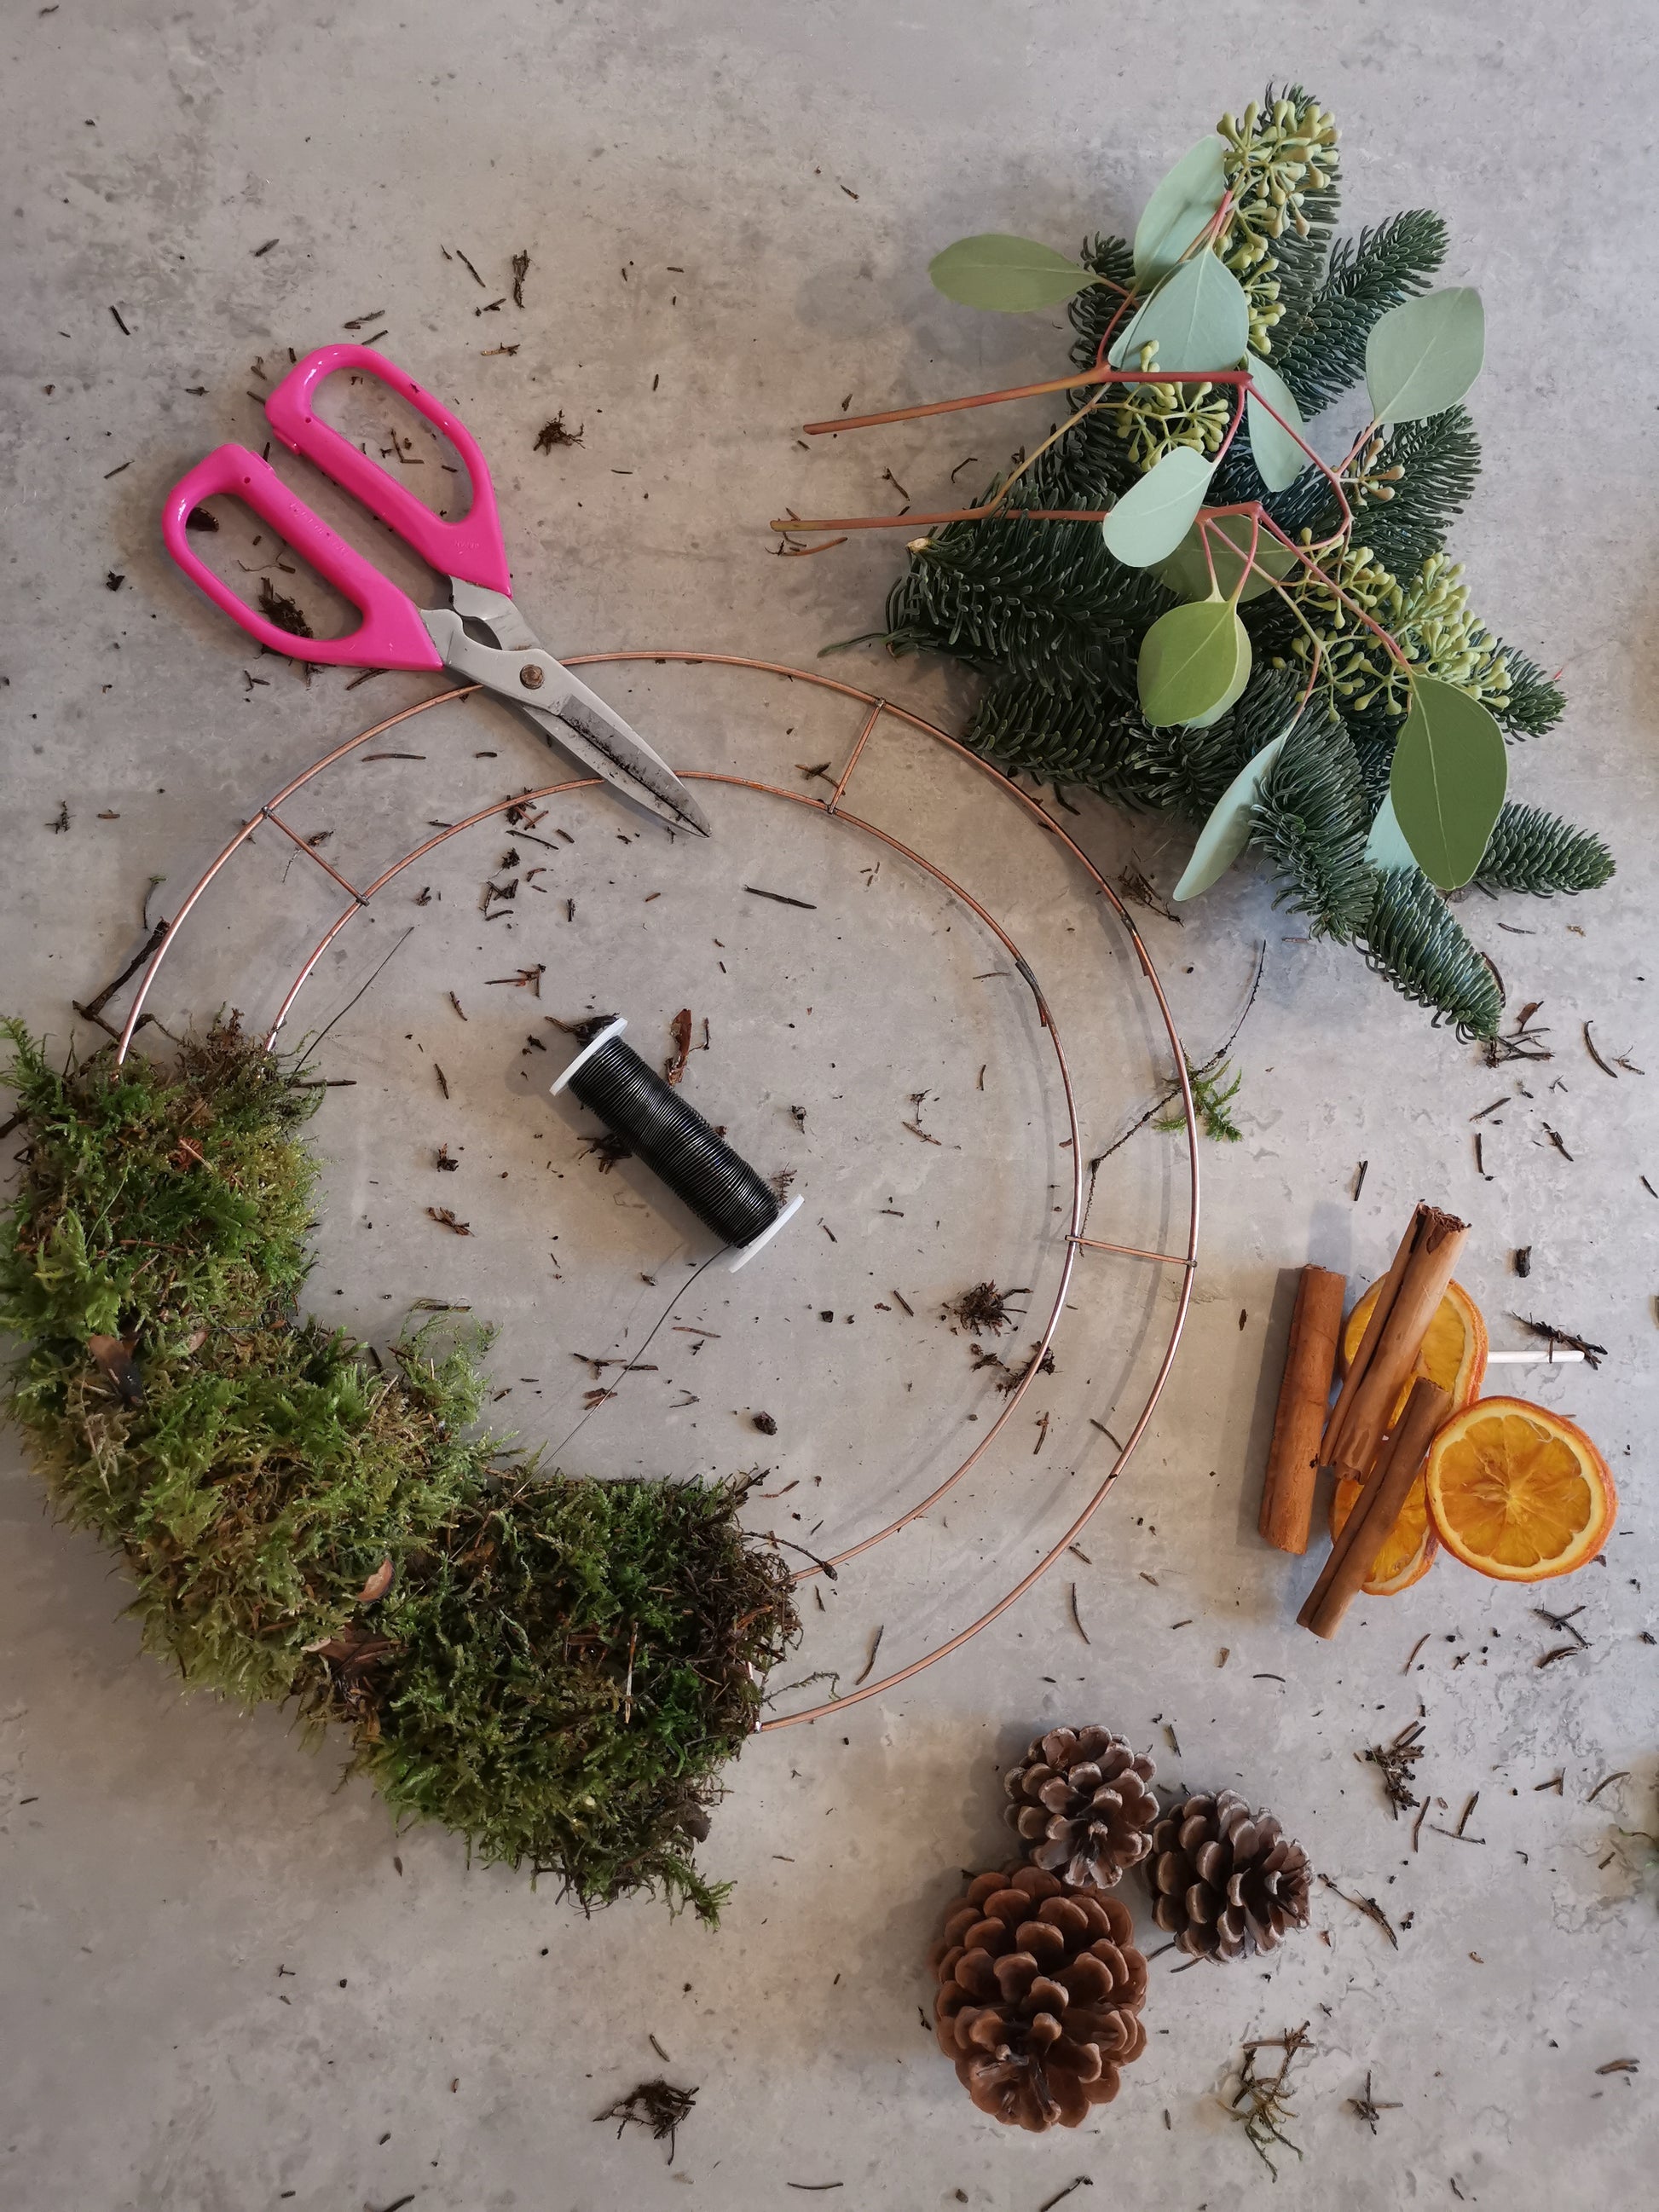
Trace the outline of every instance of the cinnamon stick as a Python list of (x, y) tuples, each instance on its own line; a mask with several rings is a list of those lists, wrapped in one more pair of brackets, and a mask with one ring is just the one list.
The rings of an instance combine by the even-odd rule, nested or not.
[(1416, 1227), (1415, 1211), (1388, 1270), (1379, 1284), (1368, 1322), (1346, 1374), (1335, 1403), (1328, 1419), (1319, 1451), (1321, 1464), (1330, 1463), (1330, 1443), (1340, 1434), (1391, 1310), (1410, 1255)]
[(1392, 1531), (1416, 1476), (1420, 1472), (1435, 1434), (1450, 1410), (1450, 1395), (1443, 1387), (1420, 1376), (1415, 1382), (1398, 1429), (1382, 1452), (1298, 1616), (1298, 1623), (1325, 1639), (1334, 1636), (1354, 1596), (1371, 1574), (1383, 1545)]
[(1301, 1270), (1263, 1488), (1259, 1521), (1260, 1534), (1271, 1544), (1289, 1554), (1304, 1554), (1308, 1545), (1317, 1469), (1317, 1455), (1335, 1361), (1346, 1286), (1342, 1275), (1310, 1264)]
[(1320, 1459), (1342, 1474), (1360, 1478), (1373, 1462), (1401, 1393), (1413, 1372), (1430, 1324), (1449, 1285), (1468, 1232), (1467, 1224), (1441, 1209), (1419, 1202), (1407, 1237), (1378, 1294), (1375, 1310), (1322, 1442)]

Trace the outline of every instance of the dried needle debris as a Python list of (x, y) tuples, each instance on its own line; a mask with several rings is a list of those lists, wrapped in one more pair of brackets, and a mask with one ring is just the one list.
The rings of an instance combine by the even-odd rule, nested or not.
[(562, 409), (540, 428), (535, 440), (534, 451), (545, 453), (559, 447), (577, 447), (584, 442), (585, 423), (574, 434), (568, 429)]
[(1413, 1809), (1420, 1802), (1411, 1789), (1413, 1763), (1421, 1756), (1425, 1747), (1420, 1740), (1424, 1723), (1420, 1719), (1409, 1724), (1386, 1745), (1375, 1745), (1356, 1757), (1379, 1768), (1393, 1818), (1397, 1820), (1401, 1811)]
[(1547, 1340), (1553, 1346), (1558, 1346), (1579, 1352), (1592, 1368), (1599, 1367), (1601, 1359), (1607, 1355), (1607, 1347), (1590, 1342), (1577, 1334), (1535, 1319), (1512, 1314), (1510, 1317), (1535, 1337)]
[(1377, 2133), (1376, 2120), (1382, 2112), (1402, 2108), (1398, 2100), (1376, 2100), (1373, 2094), (1371, 2070), (1368, 2067), (1363, 2096), (1346, 2100), (1347, 2107), (1367, 2124), (1373, 2136)]
[[(1268, 2148), (1274, 2144), (1292, 2150), (1299, 2159), (1304, 2154), (1284, 2131), (1283, 2124), (1293, 2117), (1293, 2110), (1285, 2089), (1292, 2062), (1304, 2049), (1311, 2047), (1307, 2021), (1273, 2039), (1261, 2039), (1245, 2044), (1231, 2094), (1223, 2097), (1224, 2108), (1243, 2124), (1247, 2139), (1276, 2179), (1278, 2172)], [(1276, 2069), (1267, 2074), (1258, 2068), (1258, 2053), (1275, 2050), (1281, 2054)]]
[(966, 1290), (945, 1307), (945, 1314), (976, 1336), (983, 1330), (995, 1335), (1013, 1323), (1016, 1315), (1009, 1302), (1012, 1298), (1028, 1294), (1023, 1287), (1003, 1291), (989, 1279)]
[(678, 2126), (692, 2111), (699, 2088), (682, 2089), (661, 2077), (641, 2084), (595, 2118), (595, 2124), (618, 2118), (617, 2139), (629, 2124), (648, 2127), (655, 2141), (667, 2140), (666, 2162), (672, 2165)]
[(1350, 1894), (1341, 1890), (1330, 1876), (1321, 1871), (1319, 1881), (1344, 1901), (1371, 1920), (1382, 1929), (1393, 1948), (1399, 1949), (1398, 1936), (1384, 1911), (1375, 1899)]

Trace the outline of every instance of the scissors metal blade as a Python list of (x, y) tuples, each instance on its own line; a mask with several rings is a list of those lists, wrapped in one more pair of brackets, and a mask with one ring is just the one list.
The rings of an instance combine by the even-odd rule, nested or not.
[[(426, 611), (422, 618), (445, 663), (458, 674), (481, 684), (519, 708), (545, 738), (669, 825), (709, 836), (709, 823), (691, 792), (651, 747), (599, 696), (538, 646), (511, 599), (455, 580), (453, 608)], [(488, 646), (467, 633), (465, 620), (480, 623), (501, 642)]]

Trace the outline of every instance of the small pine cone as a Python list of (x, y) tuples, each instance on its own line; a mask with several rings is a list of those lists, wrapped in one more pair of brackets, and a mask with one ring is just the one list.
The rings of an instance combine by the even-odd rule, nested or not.
[(1068, 1887), (1109, 1887), (1148, 1856), (1159, 1808), (1150, 1785), (1155, 1770), (1151, 1756), (1135, 1754), (1127, 1742), (1102, 1727), (1055, 1729), (1032, 1741), (1024, 1762), (1004, 1778), (1011, 1803), (1006, 1816), (1019, 1835), (1031, 1864), (1058, 1875)]
[(1214, 1796), (1194, 1796), (1170, 1809), (1152, 1831), (1151, 1875), (1156, 1920), (1188, 1954), (1224, 1960), (1273, 1949), (1286, 1929), (1307, 1924), (1311, 1872), (1304, 1850), (1284, 1836), (1280, 1822), (1267, 1814), (1251, 1814), (1244, 1799), (1224, 1790)]
[(1066, 1891), (1054, 1876), (1028, 1864), (976, 1877), (949, 1916), (931, 1957), (939, 1984), (935, 2004), (937, 2039), (979, 2110), (1031, 2131), (1079, 2124), (1091, 2107), (1116, 2096), (1121, 2068), (1140, 2056), (1147, 2039), (1139, 2019), (1147, 1983), (1146, 1960), (1131, 1939), (1131, 1915), (1120, 1901), (1093, 1889)]

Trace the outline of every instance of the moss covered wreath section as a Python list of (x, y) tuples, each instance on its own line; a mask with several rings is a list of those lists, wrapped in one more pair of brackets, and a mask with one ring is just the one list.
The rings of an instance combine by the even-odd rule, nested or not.
[(252, 1703), (294, 1700), (310, 1723), (340, 1722), (394, 1814), (452, 1827), (482, 1856), (556, 1876), (586, 1906), (647, 1888), (712, 1919), (721, 1899), (692, 1862), (725, 1763), (754, 1728), (765, 1673), (799, 1631), (786, 1568), (740, 1528), (741, 1485), (584, 1481), (550, 1474), (476, 1426), (489, 1389), (472, 1346), (436, 1340), (430, 1322), (381, 1360), (364, 1346), (300, 1316), (318, 1166), (302, 1133), (323, 1092), (228, 1025), (183, 1044), (173, 1067), (100, 1054), (60, 1067), (15, 1024), (4, 1025), (25, 1146), (22, 1186), (0, 1223), (0, 1327), (21, 1341), (7, 1400), (60, 1517), (118, 1547), (133, 1577), (145, 1645), (177, 1664), (185, 1684)]

